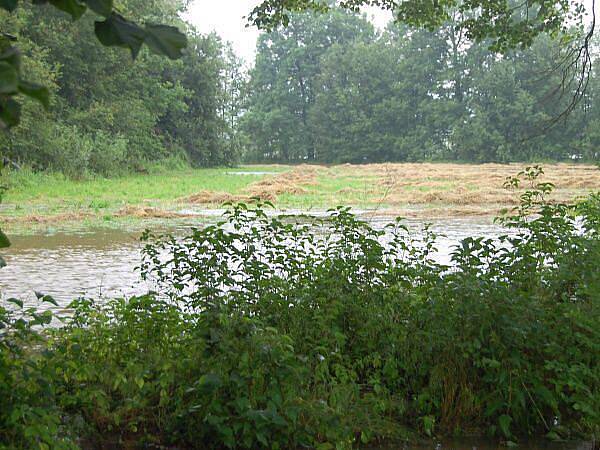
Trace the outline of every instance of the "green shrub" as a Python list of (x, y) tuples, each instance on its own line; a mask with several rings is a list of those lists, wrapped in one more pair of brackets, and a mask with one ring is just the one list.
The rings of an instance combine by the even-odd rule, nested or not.
[[(600, 422), (600, 195), (592, 195), (574, 207), (545, 201), (553, 186), (537, 182), (541, 169), (533, 167), (507, 182), (508, 187), (531, 183), (514, 213), (499, 220), (508, 231), (498, 239), (467, 237), (454, 250), (449, 266), (434, 260), (436, 235), (428, 227), (414, 235), (399, 219), (381, 231), (358, 219), (346, 208), (333, 209), (327, 218), (270, 216), (262, 209), (267, 205), (232, 205), (222, 223), (195, 230), (185, 239), (147, 234), (141, 267), (143, 277), (154, 282), (158, 292), (139, 297), (101, 302), (81, 299), (73, 303), (74, 314), (62, 327), (40, 336), (27, 328), (27, 340), (20, 339), (19, 320), (4, 319), (0, 394), (11, 395), (8, 408), (0, 412), (0, 437), (18, 448), (36, 443), (70, 445), (64, 435), (102, 446), (170, 445), (197, 448), (347, 448), (356, 444), (422, 436), (487, 435), (507, 442), (530, 436), (566, 439), (599, 436)], [(20, 414), (29, 407), (38, 415)]]
[(118, 135), (114, 136), (102, 131), (97, 131), (93, 138), (93, 150), (90, 155), (89, 160), (88, 167), (89, 172), (107, 176), (112, 176), (123, 172), (129, 161), (127, 160), (128, 154), (128, 140)]
[[(14, 299), (8, 299), (5, 306), (0, 306), (0, 448), (62, 449), (77, 448), (69, 436), (68, 430), (63, 426), (62, 414), (56, 402), (55, 380), (52, 373), (47, 370), (43, 349), (45, 344), (43, 337), (35, 329), (50, 323), (52, 317), (49, 312), (39, 313), (32, 309), (23, 310), (22, 302)], [(15, 310), (21, 309), (18, 315)]]
[(178, 308), (149, 294), (126, 300), (114, 300), (104, 305), (82, 300), (74, 303), (75, 316), (68, 326), (54, 333), (53, 355), (49, 362), (60, 385), (57, 393), (62, 407), (68, 414), (81, 416), (88, 428), (79, 431), (95, 441), (116, 445), (131, 445), (135, 443), (168, 443), (191, 446), (255, 448), (277, 442), (283, 449), (302, 443), (309, 445), (315, 441), (311, 433), (315, 414), (325, 414), (323, 405), (302, 396), (307, 392), (308, 371), (294, 350), (290, 338), (247, 317), (206, 314), (201, 317), (184, 313)]
[(214, 310), (256, 318), (291, 337), (297, 351), (309, 361), (313, 376), (311, 393), (327, 399), (329, 407), (357, 411), (347, 418), (356, 436), (385, 435), (389, 420), (428, 434), (489, 434), (508, 439), (526, 435), (573, 436), (597, 433), (600, 422), (600, 332), (594, 324), (599, 323), (600, 249), (598, 235), (599, 197), (593, 196), (577, 208), (545, 201), (553, 186), (535, 182), (542, 169), (530, 168), (508, 184), (517, 186), (523, 179), (531, 184), (516, 212), (500, 221), (509, 231), (497, 240), (468, 237), (454, 250), (451, 267), (438, 264), (432, 258), (435, 236), (426, 228), (422, 240), (415, 240), (399, 222), (390, 225), (385, 234), (360, 221), (344, 208), (335, 209), (326, 220), (303, 224), (268, 216), (261, 208), (251, 209), (244, 205), (233, 206), (225, 223), (199, 230), (181, 241), (168, 238), (146, 247), (143, 268), (147, 278), (157, 279), (165, 296), (198, 315)]
[(35, 157), (26, 158), (35, 169), (49, 169), (71, 178), (83, 178), (90, 174), (113, 175), (121, 173), (131, 161), (128, 152), (128, 141), (118, 135), (112, 135), (102, 131), (98, 131), (93, 134), (82, 130), (75, 126), (71, 126), (59, 123), (44, 131), (45, 143), (35, 151)]

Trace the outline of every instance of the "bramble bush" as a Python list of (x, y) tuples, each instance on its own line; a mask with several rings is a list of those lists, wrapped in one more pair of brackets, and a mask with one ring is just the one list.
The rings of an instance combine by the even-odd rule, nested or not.
[[(533, 167), (506, 181), (508, 189), (529, 183), (517, 210), (499, 219), (507, 233), (496, 239), (477, 237), (464, 239), (454, 250), (448, 266), (435, 261), (435, 235), (429, 227), (415, 234), (398, 219), (380, 231), (355, 217), (348, 208), (336, 208), (325, 218), (268, 215), (264, 205), (232, 205), (221, 223), (195, 230), (183, 239), (147, 233), (140, 269), (143, 277), (154, 282), (157, 290), (144, 296), (101, 303), (83, 299), (73, 303), (74, 313), (63, 326), (43, 333), (41, 340), (22, 342), (10, 331), (2, 336), (5, 361), (0, 389), (13, 391), (10, 386), (29, 377), (20, 367), (29, 366), (39, 381), (24, 384), (30, 391), (14, 391), (18, 404), (39, 408), (50, 430), (64, 429), (61, 442), (80, 445), (91, 442), (101, 445), (172, 445), (201, 448), (348, 448), (359, 444), (421, 436), (484, 435), (508, 442), (531, 436), (565, 439), (599, 436), (600, 428), (600, 195), (594, 194), (572, 206), (547, 201), (552, 185), (539, 182), (540, 168)], [(30, 445), (36, 421), (9, 422), (0, 412), (0, 439), (17, 447)], [(45, 396), (38, 395), (37, 386), (52, 386)], [(56, 432), (36, 441), (50, 440)]]

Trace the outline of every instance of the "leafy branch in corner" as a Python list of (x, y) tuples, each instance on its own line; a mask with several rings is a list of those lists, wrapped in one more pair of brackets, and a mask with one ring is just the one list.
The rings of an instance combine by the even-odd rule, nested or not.
[[(123, 17), (113, 5), (113, 0), (32, 0), (33, 4), (38, 5), (48, 4), (70, 15), (73, 20), (78, 20), (88, 9), (102, 18), (96, 21), (94, 29), (97, 38), (102, 45), (128, 48), (135, 59), (144, 43), (151, 51), (175, 60), (182, 56), (182, 51), (187, 45), (187, 37), (175, 27), (161, 24), (146, 23), (142, 26)], [(21, 68), (21, 56), (18, 48), (14, 46), (15, 37), (1, 31), (0, 36), (0, 128), (7, 129), (16, 125), (20, 122), (21, 107), (14, 97), (24, 95), (40, 102), (46, 109), (49, 105), (49, 92), (46, 87), (27, 81), (23, 76)], [(0, 0), (0, 8), (12, 12), (17, 8), (19, 0)]]

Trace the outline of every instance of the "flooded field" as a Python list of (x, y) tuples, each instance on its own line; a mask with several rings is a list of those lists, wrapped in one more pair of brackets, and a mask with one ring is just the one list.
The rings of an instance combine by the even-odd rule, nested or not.
[[(74, 231), (16, 236), (11, 236), (13, 245), (3, 252), (9, 266), (0, 271), (0, 288), (3, 298), (14, 297), (20, 298), (31, 304), (36, 304), (35, 291), (51, 295), (58, 301), (62, 309), (73, 299), (81, 296), (106, 298), (141, 294), (154, 287), (142, 281), (136, 267), (140, 262), (140, 254), (143, 244), (139, 241), (140, 231), (123, 231), (112, 229), (92, 229), (79, 232)], [(438, 259), (443, 262), (448, 261), (452, 246), (467, 236), (494, 236), (501, 233), (501, 229), (489, 219), (453, 219), (432, 222), (434, 231), (442, 235), (438, 240)], [(165, 230), (182, 237), (193, 223)], [(382, 217), (367, 218), (375, 227), (382, 227), (391, 219)], [(407, 221), (412, 229), (418, 230), (423, 223), (419, 221)], [(217, 216), (209, 219), (215, 221)]]
[[(48, 227), (64, 228), (71, 225), (102, 226), (109, 222), (113, 224), (158, 220), (188, 219), (190, 211), (219, 209), (226, 202), (254, 202), (258, 198), (272, 203), (278, 209), (320, 210), (339, 205), (345, 205), (377, 211), (379, 215), (397, 215), (423, 220), (471, 217), (491, 217), (517, 206), (522, 189), (504, 189), (506, 178), (515, 175), (524, 168), (524, 164), (481, 164), (477, 165), (430, 163), (390, 163), (380, 164), (323, 166), (307, 165), (253, 165), (230, 168), (172, 170), (154, 174), (136, 174), (112, 179), (96, 178), (73, 180), (50, 174), (12, 174), (3, 182), (10, 187), (0, 205), (0, 228), (10, 232), (38, 232)], [(549, 200), (569, 203), (600, 189), (600, 171), (591, 164), (544, 164), (545, 173), (538, 181), (553, 183), (556, 187)]]

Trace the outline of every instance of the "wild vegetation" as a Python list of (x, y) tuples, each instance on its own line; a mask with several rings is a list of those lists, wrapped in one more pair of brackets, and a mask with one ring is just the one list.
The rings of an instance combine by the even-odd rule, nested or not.
[[(74, 448), (88, 444), (121, 446), (160, 445), (196, 448), (348, 448), (356, 444), (429, 436), (477, 434), (512, 442), (531, 435), (563, 440), (597, 435), (600, 431), (600, 336), (597, 324), (600, 320), (600, 197), (593, 195), (573, 206), (545, 202), (553, 185), (536, 181), (540, 169), (532, 168), (507, 182), (508, 188), (531, 182), (514, 213), (500, 219), (510, 232), (496, 240), (480, 237), (466, 238), (454, 250), (450, 267), (434, 262), (435, 236), (426, 228), (420, 238), (410, 234), (399, 219), (378, 232), (343, 208), (334, 209), (326, 219), (279, 218), (265, 215), (264, 206), (232, 205), (223, 223), (196, 230), (182, 240), (147, 233), (140, 273), (156, 283), (156, 291), (145, 296), (104, 302), (82, 299), (72, 302), (73, 314), (58, 328), (37, 331), (51, 320), (50, 315), (18, 310), (19, 300), (10, 300), (16, 308), (1, 306), (0, 379), (3, 407), (0, 411), (0, 442), (23, 448)], [(40, 301), (54, 300), (40, 293)]]
[[(392, 8), (398, 23), (379, 33), (355, 9), (371, 0), (317, 3), (311, 0), (266, 0), (252, 11), (251, 20), (270, 31), (259, 42), (257, 62), (248, 82), (239, 59), (215, 35), (202, 35), (180, 19), (184, 1), (96, 0), (0, 1), (0, 127), (9, 131), (0, 136), (3, 165), (11, 166), (0, 193), (8, 186), (9, 207), (28, 222), (35, 217), (28, 208), (50, 207), (50, 216), (93, 214), (106, 220), (129, 215), (171, 218), (183, 213), (161, 208), (171, 200), (185, 206), (229, 203), (222, 222), (193, 230), (182, 239), (145, 232), (140, 275), (156, 287), (145, 295), (124, 299), (75, 299), (64, 318), (28, 307), (18, 298), (3, 298), (0, 307), (0, 448), (315, 448), (323, 450), (446, 436), (485, 436), (509, 446), (533, 436), (552, 440), (597, 439), (600, 435), (600, 199), (596, 169), (583, 165), (556, 165), (545, 175), (538, 165), (506, 179), (510, 165), (488, 165), (482, 177), (477, 167), (452, 165), (265, 166), (260, 174), (232, 175), (220, 169), (189, 170), (194, 167), (234, 165), (237, 160), (328, 163), (451, 160), (475, 162), (547, 159), (598, 159), (598, 75), (591, 68), (593, 27), (586, 35), (582, 7), (536, 0), (517, 6), (503, 0), (374, 2)], [(438, 207), (483, 205), (479, 212), (517, 206), (498, 220), (507, 232), (498, 238), (470, 236), (455, 247), (448, 265), (436, 261), (436, 236), (427, 225), (414, 236), (399, 218), (380, 231), (340, 206), (323, 217), (266, 214), (266, 209), (278, 205), (324, 206), (338, 200), (371, 205)], [(128, 47), (136, 65), (123, 52), (99, 46)], [(50, 295), (35, 292), (40, 302), (57, 303)], [(11, 244), (0, 230), (0, 250)], [(493, 186), (496, 181), (512, 192), (512, 197)], [(562, 182), (566, 190), (554, 193), (554, 181)]]

